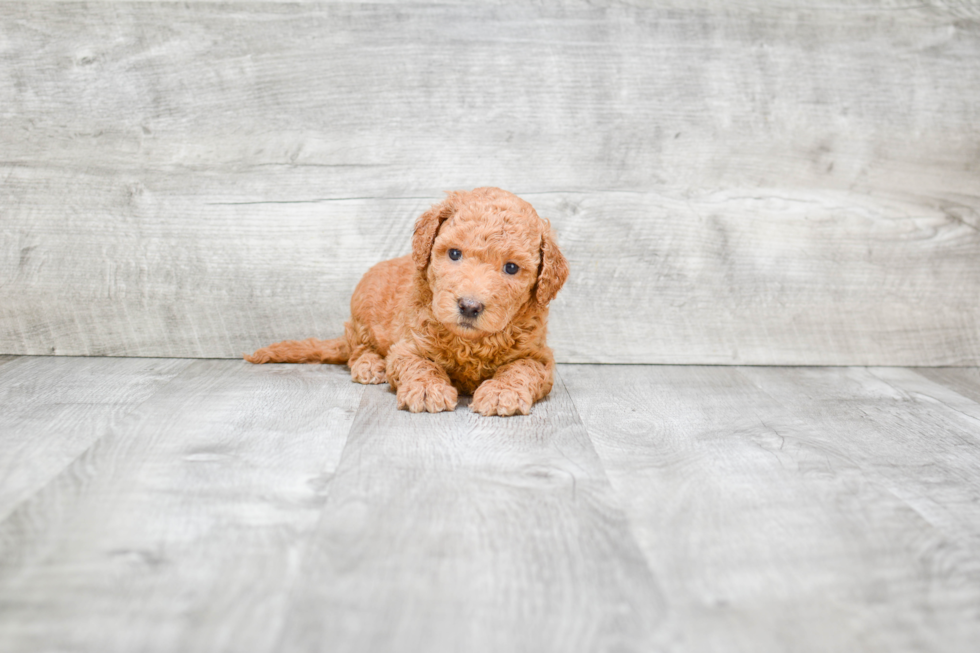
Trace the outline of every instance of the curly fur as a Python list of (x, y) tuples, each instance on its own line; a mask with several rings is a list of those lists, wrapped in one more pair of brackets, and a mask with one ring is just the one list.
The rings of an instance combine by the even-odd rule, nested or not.
[[(345, 336), (332, 340), (285, 341), (260, 349), (244, 359), (254, 363), (348, 363), (354, 381), (361, 383), (389, 383), (396, 389), (398, 406), (414, 412), (454, 410), (460, 392), (473, 395), (471, 409), (485, 415), (529, 414), (532, 405), (550, 392), (553, 382), (554, 356), (546, 344), (548, 306), (568, 277), (568, 265), (557, 246), (549, 223), (539, 217), (531, 205), (510, 193), (496, 188), (453, 192), (418, 218), (412, 240), (412, 254), (377, 264), (366, 273), (357, 286), (351, 299), (351, 320), (345, 324)], [(463, 300), (481, 308), (476, 316), (464, 314)], [(517, 274), (508, 274), (505, 267), (509, 262), (518, 266)], [(454, 249), (461, 253), (457, 261), (449, 254)]]

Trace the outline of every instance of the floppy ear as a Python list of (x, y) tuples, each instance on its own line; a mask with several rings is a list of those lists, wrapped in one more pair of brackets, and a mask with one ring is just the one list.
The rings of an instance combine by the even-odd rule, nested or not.
[(434, 205), (427, 211), (419, 217), (416, 223), (412, 243), (412, 254), (415, 265), (420, 270), (424, 269), (428, 264), (433, 243), (442, 223), (454, 215), (458, 207), (459, 199), (458, 192), (447, 192), (448, 197), (442, 202)]
[(542, 305), (547, 305), (557, 294), (567, 279), (569, 272), (567, 261), (558, 249), (549, 222), (548, 228), (542, 237), (541, 246), (541, 261), (535, 294), (536, 301)]

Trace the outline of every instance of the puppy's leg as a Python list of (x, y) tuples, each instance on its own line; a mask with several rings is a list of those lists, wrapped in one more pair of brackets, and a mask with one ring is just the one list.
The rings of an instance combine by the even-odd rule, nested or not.
[(406, 409), (412, 412), (435, 412), (450, 411), (455, 409), (458, 397), (457, 390), (453, 387), (445, 370), (437, 364), (414, 353), (403, 342), (393, 346), (386, 359), (387, 364), (386, 371), (388, 380), (397, 392), (397, 404), (399, 409)]
[(371, 330), (355, 318), (353, 318), (345, 324), (345, 337), (351, 348), (351, 354), (347, 362), (353, 382), (365, 384), (379, 384), (386, 382), (385, 359), (377, 352), (377, 342), (372, 336)]
[(357, 347), (348, 362), (351, 372), (351, 377), (354, 382), (365, 384), (380, 384), (386, 382), (386, 360), (374, 351), (366, 347)]
[(339, 364), (346, 363), (350, 355), (350, 350), (345, 336), (332, 340), (319, 340), (312, 338), (300, 341), (283, 341), (260, 349), (250, 355), (245, 355), (244, 359), (249, 362), (257, 364), (268, 363), (330, 363)]
[(503, 416), (519, 414), (525, 415), (529, 414), (533, 403), (545, 397), (551, 390), (553, 383), (553, 363), (546, 364), (534, 359), (521, 359), (498, 368), (493, 377), (483, 382), (474, 393), (470, 407), (475, 412), (485, 415), (499, 415)]

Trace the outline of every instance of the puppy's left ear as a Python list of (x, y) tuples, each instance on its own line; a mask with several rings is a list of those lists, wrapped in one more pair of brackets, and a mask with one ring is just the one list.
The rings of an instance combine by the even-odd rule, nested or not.
[(554, 233), (549, 224), (546, 220), (547, 228), (542, 237), (541, 246), (541, 261), (535, 294), (535, 299), (542, 305), (547, 305), (557, 294), (567, 279), (569, 272), (567, 261), (559, 250), (555, 240)]
[(459, 192), (447, 192), (447, 198), (442, 202), (434, 205), (427, 211), (419, 217), (416, 223), (412, 243), (412, 254), (414, 263), (419, 270), (423, 270), (428, 264), (433, 244), (441, 224), (454, 215), (459, 205), (460, 197)]

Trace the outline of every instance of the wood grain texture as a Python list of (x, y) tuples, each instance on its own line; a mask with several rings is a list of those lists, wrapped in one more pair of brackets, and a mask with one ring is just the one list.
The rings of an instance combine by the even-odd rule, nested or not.
[(119, 426), (127, 416), (188, 365), (190, 361), (141, 359), (90, 359), (45, 357), (0, 360), (0, 520), (61, 472), (96, 441)]
[(919, 368), (914, 371), (919, 374), (964, 396), (976, 402), (980, 402), (980, 368)]
[[(870, 368), (870, 372), (883, 381), (901, 389), (909, 395), (910, 399), (932, 405), (939, 404), (945, 409), (957, 413), (961, 418), (966, 416), (968, 425), (971, 419), (980, 421), (980, 368), (900, 368), (885, 367), (881, 368)], [(932, 371), (941, 372), (933, 376)]]
[(367, 388), (315, 535), (310, 539), (299, 582), (289, 604), (289, 617), (279, 651), (387, 651), (657, 651), (657, 628), (664, 617), (662, 597), (613, 498), (605, 476), (565, 390), (559, 385), (528, 417), (484, 418), (469, 411), (467, 400), (452, 413), (414, 415), (394, 409), (394, 395), (384, 387)]
[[(149, 399), (0, 524), (0, 648), (6, 652), (50, 650), (97, 651), (272, 651), (283, 620), (283, 603), (296, 576), (302, 542), (314, 527), (363, 387), (352, 383), (344, 370), (317, 366), (251, 366), (239, 361), (196, 361)], [(39, 428), (38, 437), (52, 437)]]
[[(691, 651), (972, 651), (980, 631), (980, 551), (977, 526), (980, 522), (980, 442), (976, 403), (969, 408), (898, 388), (896, 381), (930, 383), (910, 371), (894, 370), (777, 368), (564, 366), (561, 372), (642, 548), (668, 599), (668, 649)], [(934, 397), (944, 389), (931, 383)]]
[[(909, 523), (900, 529), (893, 513), (869, 511), (867, 502), (868, 527), (885, 534), (889, 529), (894, 542), (890, 549), (903, 553), (873, 566), (879, 581), (888, 584), (885, 595), (892, 604), (892, 614), (906, 611), (906, 619), (896, 623), (889, 649), (916, 644), (923, 650), (973, 651), (980, 632), (980, 420), (980, 406), (906, 369), (843, 370), (836, 377), (811, 370), (794, 377), (782, 369), (750, 369), (752, 380), (790, 407), (798, 420), (833, 428), (837, 434), (838, 451), (863, 472), (864, 477), (880, 492), (897, 499)], [(890, 567), (893, 560), (901, 566)]]
[(980, 20), (975, 3), (693, 3), (536, 6), (530, 3), (471, 6), (444, 4), (123, 3), (96, 4), (0, 3), (0, 217), (0, 352), (230, 357), (277, 339), (339, 334), (353, 285), (371, 263), (406, 252), (413, 219), (444, 190), (496, 184), (525, 196), (556, 224), (574, 272), (553, 310), (552, 342), (561, 361), (792, 364), (966, 365), (980, 363), (980, 65)]

